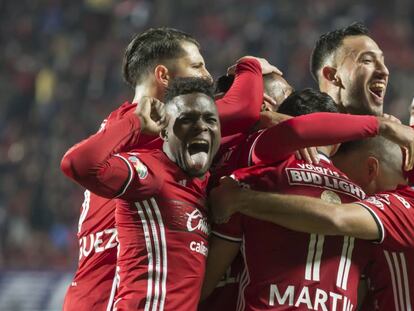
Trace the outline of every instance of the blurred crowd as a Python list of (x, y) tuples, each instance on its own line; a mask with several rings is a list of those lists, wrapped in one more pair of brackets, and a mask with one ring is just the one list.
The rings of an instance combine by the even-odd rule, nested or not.
[(78, 249), (76, 236), (77, 224), (84, 191), (63, 177), (59, 168), (60, 158), (70, 146), (97, 130), (102, 119), (123, 102), (131, 99), (132, 93), (122, 80), (120, 68), (124, 49), (134, 34), (152, 26), (170, 26), (189, 32), (200, 41), (208, 68), (215, 77), (222, 74), (235, 60), (244, 55), (263, 56), (281, 69), (289, 82), (297, 88), (315, 86), (308, 71), (309, 57), (315, 41), (321, 33), (357, 21), (363, 21), (369, 28), (372, 36), (384, 51), (386, 63), (391, 72), (384, 110), (398, 117), (405, 123), (408, 119), (408, 107), (413, 96), (414, 74), (414, 2), (410, 0), (381, 1), (317, 0), (212, 0), (208, 1), (170, 0), (2, 0), (0, 4), (0, 251), (0, 268), (48, 268), (73, 269), (76, 264)]

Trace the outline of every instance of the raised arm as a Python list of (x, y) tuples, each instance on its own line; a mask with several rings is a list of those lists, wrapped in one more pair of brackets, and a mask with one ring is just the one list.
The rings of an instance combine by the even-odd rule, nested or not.
[[(115, 121), (109, 126), (69, 149), (64, 156), (61, 162), (61, 169), (66, 176), (95, 193), (102, 196), (111, 198), (120, 195), (127, 182), (132, 178), (130, 167), (122, 158), (113, 156), (124, 151), (129, 151), (131, 146), (136, 145), (141, 132), (148, 133), (154, 133), (160, 130), (165, 121), (165, 117), (162, 107), (162, 103), (154, 99), (147, 98), (136, 110), (134, 114), (130, 114), (119, 120)], [(155, 120), (151, 119), (151, 110), (155, 110), (159, 113), (155, 115)]]
[(217, 100), (216, 102), (220, 118), (222, 135), (224, 137), (233, 135), (239, 133), (247, 133), (259, 119), (260, 112), (263, 101), (263, 74), (274, 72), (282, 74), (277, 68), (269, 64), (265, 59), (247, 56), (240, 59), (235, 66), (235, 79), (231, 87), (222, 99)]

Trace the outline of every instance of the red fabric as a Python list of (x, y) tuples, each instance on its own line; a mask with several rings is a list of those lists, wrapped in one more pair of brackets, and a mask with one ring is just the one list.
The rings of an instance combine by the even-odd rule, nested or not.
[(246, 59), (239, 63), (236, 68), (236, 75), (232, 86), (222, 99), (216, 101), (220, 119), (222, 135), (224, 137), (240, 133), (248, 133), (253, 125), (259, 120), (260, 112), (263, 101), (263, 81), (260, 63), (254, 59)]
[[(357, 290), (360, 275), (370, 261), (369, 251), (372, 244), (348, 237), (313, 235), (292, 231), (273, 224), (237, 214), (226, 224), (214, 227), (213, 232), (220, 238), (243, 241), (243, 250), (246, 261), (248, 276), (243, 282), (244, 292), (240, 295), (239, 306), (244, 304), (243, 310), (285, 310), (293, 308), (300, 310), (316, 309), (321, 310), (330, 310), (355, 309), (357, 305)], [(258, 166), (237, 170), (234, 174), (236, 179), (245, 186), (260, 191), (305, 195), (319, 198), (338, 199), (345, 203), (363, 198), (364, 192), (341, 172), (332, 165), (328, 159), (322, 156), (321, 162), (317, 165), (308, 164), (292, 155), (288, 159), (276, 165)], [(348, 257), (350, 261), (344, 261)]]
[[(66, 294), (64, 306), (64, 311), (104, 310), (113, 302), (115, 274), (118, 241), (112, 239), (112, 232), (115, 232), (115, 200), (105, 198), (97, 195), (87, 190), (81, 209), (78, 236), (80, 248), (80, 256), (77, 269), (73, 281)], [(246, 60), (237, 65), (236, 78), (232, 87), (223, 99), (216, 101), (222, 124), (222, 136), (229, 135), (228, 137), (223, 138), (226, 148), (236, 144), (241, 134), (236, 134), (240, 131), (247, 131), (259, 119), (259, 112), (262, 102), (263, 90), (261, 68), (259, 63), (255, 60)], [(108, 197), (113, 197), (119, 193), (126, 175), (124, 171), (117, 171), (118, 176), (107, 185), (101, 188), (96, 185), (93, 179), (94, 171), (101, 170), (106, 166), (96, 166), (83, 177), (78, 173), (89, 164), (83, 162), (82, 148), (91, 148), (85, 145), (90, 139), (95, 140), (94, 135), (68, 150), (62, 161), (62, 171), (72, 179), (81, 177), (83, 185), (93, 189)], [(114, 137), (115, 140), (108, 138), (108, 142), (100, 145), (95, 144), (96, 150), (89, 152), (86, 159), (91, 164), (101, 163), (102, 159), (110, 154), (114, 154), (123, 147), (128, 151), (138, 147), (148, 149), (162, 149), (162, 140), (157, 136), (140, 135), (137, 131), (133, 138), (135, 145), (128, 146)], [(126, 102), (108, 116), (101, 124), (100, 132), (104, 131), (107, 126), (118, 123), (119, 131), (129, 131), (133, 128), (135, 120), (131, 116), (137, 105)], [(104, 250), (102, 251), (99, 243), (94, 242), (99, 239), (103, 239)], [(100, 183), (104, 182), (105, 175), (101, 175)], [(111, 161), (117, 161), (122, 165), (119, 158)], [(130, 121), (123, 122), (124, 117)], [(226, 122), (230, 122), (227, 127)], [(110, 148), (119, 148), (114, 150)]]
[[(129, 148), (137, 144), (140, 132), (140, 123), (138, 118), (133, 115), (130, 115), (118, 121), (114, 121), (110, 127), (107, 127), (71, 148), (64, 156), (61, 163), (61, 169), (67, 176), (89, 190), (101, 196), (109, 198), (117, 196), (128, 177), (129, 172), (125, 169), (120, 169), (109, 166), (107, 162), (110, 156)], [(113, 160), (122, 163), (122, 167), (127, 167), (119, 158)]]
[[(147, 310), (147, 304), (161, 310), (196, 310), (204, 275), (208, 244), (208, 233), (207, 212), (205, 206), (205, 190), (208, 179), (191, 178), (187, 175), (160, 150), (121, 153), (117, 156), (128, 164), (132, 178), (126, 183), (118, 200), (115, 215), (118, 232), (119, 252), (117, 263), (119, 269), (120, 281), (118, 293), (115, 299), (117, 310)], [(112, 169), (121, 165), (112, 158), (108, 162)], [(153, 286), (148, 289), (149, 283)]]
[[(134, 150), (127, 153), (121, 151), (137, 143), (140, 131), (139, 119), (131, 115), (113, 123), (87, 140), (68, 151), (62, 162), (62, 170), (72, 179), (102, 196), (110, 198), (119, 196), (115, 215), (119, 253), (117, 261), (120, 279), (118, 292), (115, 298), (117, 310), (140, 310), (146, 308), (146, 303), (165, 310), (196, 310), (203, 279), (208, 246), (208, 233), (207, 212), (205, 208), (205, 191), (209, 175), (202, 179), (189, 177), (160, 150)], [(86, 297), (78, 292), (83, 288), (87, 289), (96, 282), (88, 277), (79, 281), (80, 285), (72, 286), (66, 298), (67, 310), (89, 306), (96, 306), (96, 296)], [(106, 240), (105, 231), (94, 237), (94, 243), (83, 238), (81, 240), (82, 255), (92, 260), (89, 256), (92, 251), (96, 253), (104, 252), (106, 245), (112, 245), (109, 240), (114, 234)], [(100, 299), (110, 303), (109, 292)], [(113, 220), (114, 210), (109, 216)], [(154, 287), (149, 290), (149, 282)], [(82, 305), (80, 297), (85, 299)]]
[(370, 137), (377, 135), (379, 130), (378, 119), (374, 116), (362, 116), (334, 113), (329, 113), (321, 112), (304, 115), (289, 119), (263, 131), (257, 140), (253, 153), (253, 163), (258, 164), (267, 164), (280, 161), (284, 159), (292, 153), (302, 148), (312, 146), (321, 146), (333, 144)]
[(377, 194), (366, 199), (359, 203), (369, 210), (377, 221), (380, 230), (383, 234), (382, 241), (376, 248), (375, 260), (366, 274), (370, 282), (370, 291), (363, 310), (377, 310), (381, 311), (396, 310), (407, 310), (412, 308), (414, 301), (414, 268), (412, 264), (414, 260), (414, 192), (412, 188), (407, 186), (399, 186), (396, 190)]

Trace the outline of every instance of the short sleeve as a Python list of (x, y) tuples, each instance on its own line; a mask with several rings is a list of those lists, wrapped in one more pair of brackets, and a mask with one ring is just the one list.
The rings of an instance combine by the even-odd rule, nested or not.
[(390, 192), (369, 197), (366, 199), (357, 203), (367, 209), (371, 214), (377, 223), (380, 234), (380, 238), (377, 242), (388, 248), (398, 249), (413, 248), (414, 246), (414, 212), (411, 200), (400, 194)]
[(242, 242), (243, 238), (242, 223), (242, 214), (237, 213), (233, 215), (227, 223), (221, 224), (214, 224), (213, 227), (212, 234), (220, 238), (227, 240), (231, 242)]

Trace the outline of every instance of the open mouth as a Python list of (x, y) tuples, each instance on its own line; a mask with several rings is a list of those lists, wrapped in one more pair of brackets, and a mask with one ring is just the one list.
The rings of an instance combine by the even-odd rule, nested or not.
[(383, 101), (386, 89), (386, 86), (384, 82), (373, 82), (369, 87), (370, 92), (375, 96), (377, 100)]
[(191, 167), (195, 170), (200, 170), (204, 168), (208, 163), (209, 159), (209, 155), (210, 143), (205, 140), (200, 139), (196, 139), (189, 143), (188, 145), (189, 163)]
[(188, 151), (190, 155), (190, 156), (195, 154), (203, 152), (204, 153), (208, 153), (209, 149), (209, 144), (207, 141), (203, 140), (195, 140), (189, 144), (188, 147)]

